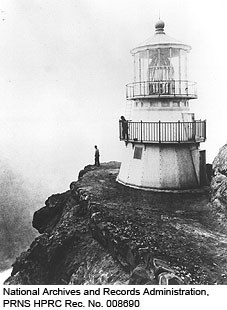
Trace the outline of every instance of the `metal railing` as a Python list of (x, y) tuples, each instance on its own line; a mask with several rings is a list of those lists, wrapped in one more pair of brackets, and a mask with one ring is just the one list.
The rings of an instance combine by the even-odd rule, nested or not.
[(161, 81), (147, 81), (131, 83), (126, 85), (126, 98), (129, 99), (144, 97), (155, 97), (159, 96), (170, 97), (178, 97), (197, 98), (197, 85), (195, 82), (178, 80), (163, 80)]
[(192, 122), (160, 122), (133, 122), (129, 121), (125, 122), (119, 121), (119, 126), (120, 140), (132, 142), (147, 143), (195, 143), (204, 142), (206, 139), (206, 121), (197, 120)]

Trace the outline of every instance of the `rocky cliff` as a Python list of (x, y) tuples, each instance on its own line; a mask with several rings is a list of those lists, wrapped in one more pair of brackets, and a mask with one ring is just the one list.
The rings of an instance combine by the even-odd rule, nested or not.
[(34, 214), (33, 226), (41, 233), (33, 242), (28, 250), (20, 255), (13, 265), (12, 275), (5, 284), (167, 284), (169, 279), (169, 284), (227, 284), (226, 276), (227, 264), (226, 256), (227, 252), (227, 239), (225, 227), (226, 220), (227, 162), (227, 147), (224, 147), (214, 162), (214, 177), (212, 181), (212, 199), (209, 203), (209, 189), (184, 193), (166, 193), (142, 191), (122, 186), (115, 181), (119, 170), (119, 162), (102, 163), (100, 167), (87, 166), (79, 174), (78, 181), (71, 183), (69, 190), (64, 193), (54, 195), (48, 198), (44, 207)]
[(219, 151), (218, 155), (214, 159), (212, 167), (213, 171), (213, 175), (211, 183), (211, 201), (210, 206), (212, 211), (215, 218), (216, 227), (220, 232), (227, 233), (227, 143)]

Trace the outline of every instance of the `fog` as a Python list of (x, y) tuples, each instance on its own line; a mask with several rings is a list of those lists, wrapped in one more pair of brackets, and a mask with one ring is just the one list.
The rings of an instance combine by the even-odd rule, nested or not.
[(191, 102), (191, 110), (195, 112), (197, 119), (207, 119), (207, 143), (200, 145), (207, 150), (207, 160), (211, 162), (221, 146), (226, 142), (226, 123), (225, 119), (226, 101), (226, 87), (225, 74), (227, 70), (225, 59), (225, 47), (227, 39), (225, 35), (225, 14), (227, 5), (224, 0), (210, 1), (192, 0), (188, 1), (116, 0), (44, 0), (2, 0), (0, 4), (0, 132), (0, 157), (5, 161), (37, 190), (44, 188), (43, 196), (68, 189), (70, 182), (76, 179), (79, 171), (86, 164), (93, 163), (94, 151), (94, 144), (98, 144), (101, 155), (101, 161), (120, 160), (122, 145), (118, 140), (118, 120), (125, 108), (125, 84), (132, 82), (132, 58), (129, 51), (141, 42), (153, 35), (155, 23), (159, 15), (165, 22), (165, 33), (192, 46), (190, 57), (190, 79), (198, 82), (199, 99)]
[(43, 194), (41, 186), (38, 190), (32, 186), (34, 185), (28, 186), (28, 181), (24, 181), (22, 177), (13, 171), (7, 164), (0, 161), (0, 239), (0, 271), (9, 268), (14, 260), (21, 252), (27, 248), (30, 243), (38, 233), (32, 228), (31, 224), (32, 216), (34, 211), (43, 206), (42, 197)]
[(7, 269), (9, 270), (6, 270), (2, 272), (0, 272), (0, 284), (1, 286), (4, 282), (11, 274), (12, 269)]

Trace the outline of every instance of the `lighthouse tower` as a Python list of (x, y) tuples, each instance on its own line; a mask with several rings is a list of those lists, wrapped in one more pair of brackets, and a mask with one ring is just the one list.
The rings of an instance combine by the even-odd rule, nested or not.
[(196, 120), (194, 114), (190, 112), (190, 99), (197, 99), (196, 83), (187, 80), (187, 58), (191, 47), (166, 35), (164, 31), (164, 22), (160, 20), (155, 24), (155, 34), (143, 44), (131, 50), (134, 60), (134, 81), (126, 86), (126, 94), (127, 104), (130, 108), (130, 115), (121, 118), (119, 125), (120, 140), (124, 141), (124, 155), (117, 181), (125, 185), (141, 189), (178, 190), (197, 188), (206, 184), (205, 159), (205, 151), (200, 151), (200, 143), (206, 140), (206, 121)]

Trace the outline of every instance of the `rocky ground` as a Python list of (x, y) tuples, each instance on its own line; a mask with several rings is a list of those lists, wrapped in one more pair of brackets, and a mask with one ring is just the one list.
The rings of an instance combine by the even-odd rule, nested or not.
[(185, 284), (227, 284), (227, 239), (225, 202), (221, 200), (224, 185), (220, 180), (220, 175), (216, 176), (220, 163), (216, 165), (211, 194), (211, 203), (209, 189), (188, 193), (163, 193), (143, 191), (129, 188), (117, 183), (116, 179), (119, 169), (119, 162), (102, 163), (101, 167), (88, 166), (80, 172), (79, 180), (70, 184), (70, 190), (64, 193), (51, 196), (46, 202), (45, 206), (34, 214), (33, 225), (41, 234), (31, 245), (29, 250), (21, 254), (13, 266), (12, 276), (7, 280), (5, 284), (125, 284), (130, 283), (134, 284), (153, 283), (153, 258), (162, 259)]

